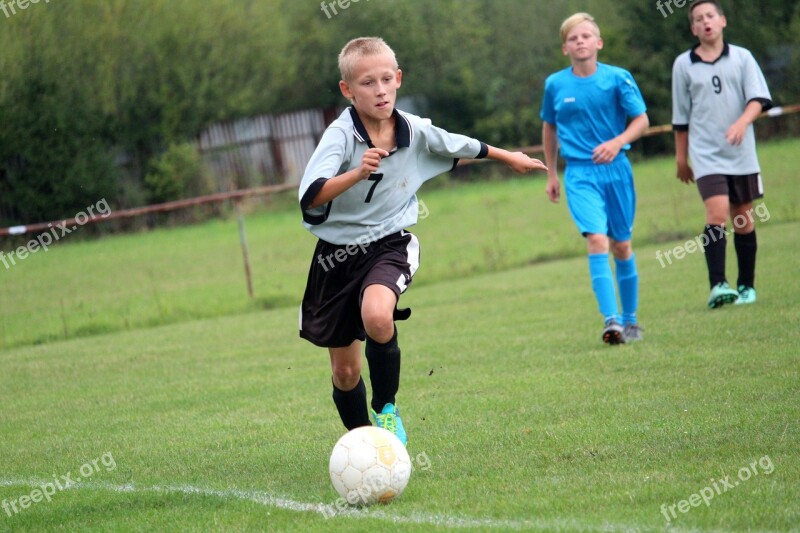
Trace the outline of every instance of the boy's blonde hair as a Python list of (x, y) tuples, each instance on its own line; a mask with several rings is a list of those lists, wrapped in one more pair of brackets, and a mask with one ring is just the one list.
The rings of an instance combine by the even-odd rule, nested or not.
[(391, 56), (393, 60), (395, 69), (399, 68), (394, 52), (382, 38), (376, 37), (362, 37), (353, 39), (346, 44), (341, 51), (338, 58), (338, 64), (342, 80), (347, 81), (352, 80), (354, 73), (356, 63), (364, 57), (368, 56), (386, 54)]
[(562, 38), (562, 44), (566, 43), (567, 37), (572, 30), (578, 25), (584, 22), (589, 22), (594, 26), (598, 39), (600, 36), (600, 29), (592, 16), (587, 13), (579, 12), (565, 19), (562, 24), (560, 30), (561, 40)]

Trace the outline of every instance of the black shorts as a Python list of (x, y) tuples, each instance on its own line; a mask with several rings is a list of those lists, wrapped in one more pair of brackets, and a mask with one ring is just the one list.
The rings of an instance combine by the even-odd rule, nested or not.
[[(401, 230), (371, 243), (338, 245), (319, 240), (316, 246), (309, 271), (307, 284), (300, 311), (300, 336), (318, 346), (325, 347), (346, 347), (356, 340), (365, 340), (366, 335), (361, 315), (361, 301), (366, 287), (375, 284), (383, 285), (394, 291), (398, 298), (408, 288), (419, 265), (419, 243), (415, 235)], [(409, 315), (395, 311), (395, 319), (404, 319)]]
[(763, 186), (760, 173), (739, 176), (717, 174), (707, 175), (697, 179), (696, 181), (700, 195), (704, 201), (713, 196), (721, 195), (728, 196), (730, 203), (737, 205), (750, 203), (764, 196), (763, 191)]

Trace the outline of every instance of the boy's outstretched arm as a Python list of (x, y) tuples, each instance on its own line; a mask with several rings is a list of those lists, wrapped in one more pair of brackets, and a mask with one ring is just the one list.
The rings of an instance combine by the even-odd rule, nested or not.
[(531, 158), (527, 155), (521, 152), (510, 152), (506, 150), (492, 146), (488, 146), (488, 152), (486, 157), (493, 160), (505, 163), (515, 171), (519, 173), (524, 173), (531, 170), (547, 170), (547, 167), (540, 160)]
[(311, 209), (326, 204), (353, 186), (360, 181), (366, 179), (373, 173), (377, 171), (382, 158), (389, 155), (388, 151), (378, 148), (370, 148), (365, 152), (360, 166), (357, 168), (334, 177), (327, 180), (306, 209)]
[(626, 129), (618, 136), (597, 146), (593, 152), (592, 158), (595, 163), (610, 163), (616, 158), (622, 147), (635, 141), (640, 138), (649, 125), (649, 119), (646, 113), (642, 113), (631, 120)]
[(551, 202), (557, 203), (560, 198), (560, 184), (558, 176), (557, 167), (558, 148), (557, 127), (553, 124), (544, 121), (543, 124), (543, 130), (542, 134), (545, 162), (547, 166), (548, 179), (546, 189), (546, 193)]

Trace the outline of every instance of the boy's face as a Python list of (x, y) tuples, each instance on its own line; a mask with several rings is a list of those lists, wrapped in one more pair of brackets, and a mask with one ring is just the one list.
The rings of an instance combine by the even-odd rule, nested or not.
[(715, 5), (708, 3), (697, 5), (693, 10), (691, 16), (691, 32), (702, 42), (710, 43), (715, 42), (721, 38), (723, 31), (727, 24), (726, 19), (723, 15), (720, 15)]
[(344, 97), (350, 100), (359, 113), (375, 120), (386, 120), (392, 116), (396, 100), (396, 91), (401, 85), (402, 71), (396, 68), (393, 57), (388, 54), (379, 54), (364, 57), (357, 62), (353, 74), (352, 79), (339, 81), (340, 89)]
[(573, 27), (567, 35), (566, 40), (562, 46), (562, 50), (565, 55), (568, 55), (573, 63), (587, 61), (596, 59), (597, 53), (603, 46), (603, 42), (597, 32), (597, 28), (589, 21), (585, 21)]

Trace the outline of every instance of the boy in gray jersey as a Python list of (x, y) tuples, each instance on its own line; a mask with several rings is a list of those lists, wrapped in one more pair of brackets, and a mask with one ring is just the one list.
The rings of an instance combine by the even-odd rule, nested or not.
[(305, 227), (318, 238), (300, 311), (300, 336), (319, 346), (328, 348), (332, 371), (333, 399), (345, 428), (349, 429), (370, 424), (365, 383), (361, 378), (361, 342), (366, 340), (366, 354), (372, 388), (371, 411), (377, 425), (394, 432), (405, 445), (408, 440), (395, 403), (400, 373), (400, 353), (394, 319), (407, 319), (411, 310), (397, 310), (398, 298), (408, 287), (419, 264), (419, 244), (416, 237), (404, 229), (417, 222), (419, 207), (416, 192), (424, 182), (455, 167), (459, 158), (489, 158), (506, 163), (517, 172), (546, 169), (543, 163), (520, 152), (510, 153), (465, 136), (449, 133), (432, 125), (430, 121), (395, 109), (396, 92), (403, 77), (391, 48), (380, 38), (357, 38), (346, 44), (339, 55), (340, 91), (353, 105), (327, 128), (309, 162), (299, 188), (299, 198)]
[[(723, 31), (728, 23), (717, 0), (696, 0), (690, 5), (689, 14), (692, 33), (699, 39), (699, 45), (677, 57), (673, 66), (672, 92), (673, 98), (673, 128), (675, 133), (677, 177), (685, 183), (696, 182), (706, 209), (706, 224), (703, 236), (703, 244), (711, 288), (707, 306), (713, 309), (728, 303), (746, 304), (756, 302), (754, 283), (757, 245), (752, 206), (754, 200), (763, 197), (763, 191), (752, 123), (761, 113), (772, 106), (770, 93), (763, 75), (756, 61), (748, 50), (724, 42)], [(732, 219), (739, 273), (736, 290), (729, 286), (725, 274), (726, 222), (728, 217)]]

